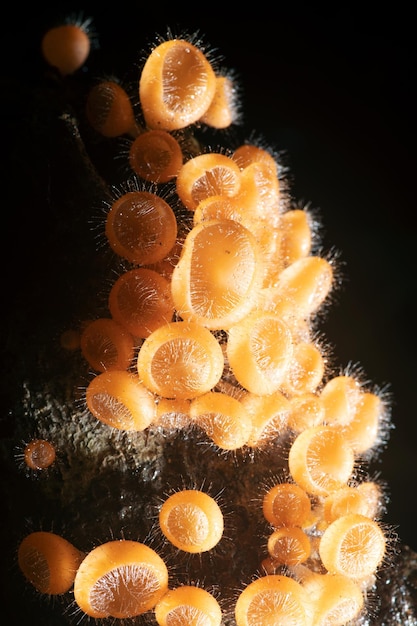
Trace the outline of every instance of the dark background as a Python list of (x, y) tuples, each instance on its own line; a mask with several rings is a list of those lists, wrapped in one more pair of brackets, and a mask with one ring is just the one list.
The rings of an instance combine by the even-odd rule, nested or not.
[[(416, 525), (413, 515), (417, 478), (415, 264), (416, 232), (415, 165), (416, 63), (412, 13), (396, 4), (386, 14), (368, 15), (342, 6), (331, 11), (296, 6), (292, 9), (277, 6), (271, 15), (262, 4), (222, 15), (222, 5), (202, 5), (199, 16), (172, 14), (119, 2), (115, 5), (94, 7), (91, 3), (60, 5), (58, 10), (35, 7), (9, 11), (2, 36), (2, 80), (5, 86), (2, 98), (6, 105), (2, 121), (6, 175), (2, 187), (2, 244), (4, 249), (3, 274), (6, 288), (18, 289), (16, 278), (22, 265), (35, 263), (38, 246), (28, 247), (28, 235), (17, 236), (17, 224), (34, 224), (34, 216), (42, 207), (19, 203), (19, 194), (32, 184), (27, 170), (18, 171), (16, 155), (31, 151), (20, 131), (25, 98), (36, 88), (45, 68), (40, 55), (40, 39), (47, 28), (70, 14), (92, 17), (99, 44), (91, 55), (83, 72), (90, 79), (101, 73), (112, 73), (123, 79), (148, 48), (156, 32), (164, 36), (168, 25), (178, 34), (200, 32), (206, 42), (224, 57), (223, 66), (234, 69), (240, 81), (245, 128), (263, 137), (272, 148), (283, 152), (291, 174), (292, 195), (300, 201), (307, 202), (321, 215), (324, 250), (338, 250), (344, 286), (338, 290), (322, 327), (341, 368), (358, 363), (370, 381), (382, 388), (388, 387), (391, 398), (393, 431), (375, 467), (389, 487), (390, 501), (385, 521), (396, 527), (403, 542), (417, 551)], [(10, 302), (6, 293), (3, 306)]]

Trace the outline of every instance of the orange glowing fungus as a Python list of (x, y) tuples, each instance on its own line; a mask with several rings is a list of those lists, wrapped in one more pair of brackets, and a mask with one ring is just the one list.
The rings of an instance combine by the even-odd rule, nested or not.
[(263, 499), (263, 513), (265, 518), (270, 524), (276, 528), (286, 526), (292, 527), (295, 526), (303, 527), (309, 521), (311, 514), (311, 501), (305, 490), (293, 483), (278, 483), (266, 492)]
[(261, 447), (265, 445), (272, 439), (282, 434), (285, 430), (290, 407), (289, 400), (279, 390), (274, 393), (262, 396), (251, 393), (247, 393), (242, 400), (243, 405), (249, 414), (251, 422), (251, 433), (246, 445), (252, 447)]
[(174, 314), (174, 307), (171, 295), (170, 285), (167, 279), (154, 270), (143, 268), (136, 268), (128, 271), (120, 275), (110, 290), (108, 301), (110, 313), (117, 322), (135, 337), (144, 338), (161, 326), (171, 321)]
[(190, 423), (190, 405), (191, 401), (187, 399), (166, 398), (160, 397), (157, 404), (157, 416), (156, 423), (164, 428), (183, 428)]
[(381, 528), (377, 522), (366, 516), (356, 513), (350, 513), (338, 518), (329, 525), (321, 537), (319, 548), (319, 553), (324, 566), (330, 573), (341, 574), (357, 580), (366, 579), (374, 574), (384, 558), (386, 547), (386, 538)]
[(244, 388), (255, 394), (262, 395), (274, 393), (278, 390), (286, 375), (293, 355), (293, 345), (292, 338), (289, 328), (278, 315), (257, 311), (248, 315), (240, 322), (229, 329), (227, 348), (227, 356), (235, 377)]
[[(331, 523), (344, 515), (354, 513), (364, 515), (368, 517), (374, 517), (377, 513), (380, 494), (378, 488), (375, 483), (363, 483), (362, 486), (355, 487), (346, 485), (328, 495), (324, 500), (323, 509), (323, 518), (326, 523)], [(373, 489), (365, 485), (373, 485)]]
[(124, 194), (113, 203), (107, 216), (105, 228), (106, 235), (110, 245), (116, 254), (132, 263), (140, 265), (148, 265), (162, 260), (175, 245), (177, 234), (177, 223), (175, 215), (172, 209), (165, 200), (156, 194), (146, 191), (132, 191)]
[(48, 468), (55, 462), (56, 456), (55, 448), (52, 443), (43, 439), (34, 439), (27, 444), (24, 449), (24, 461), (27, 467), (32, 470), (43, 470)]
[(220, 606), (215, 597), (205, 589), (190, 585), (185, 585), (168, 591), (155, 607), (155, 618), (159, 626), (220, 626), (222, 622), (222, 614)]
[(213, 99), (208, 109), (199, 121), (211, 127), (218, 129), (223, 129), (228, 127), (237, 120), (236, 88), (233, 80), (227, 76), (220, 75), (216, 77), (216, 87)]
[(304, 562), (309, 558), (311, 551), (311, 546), (309, 537), (299, 526), (286, 526), (275, 530), (268, 538), (267, 547), (268, 552), (276, 565), (281, 565), (294, 566)]
[(157, 603), (168, 590), (168, 572), (165, 563), (153, 549), (139, 542), (126, 540), (115, 540), (100, 545), (91, 551), (82, 562), (77, 572), (74, 583), (74, 599), (81, 610), (87, 615), (94, 618), (104, 618), (111, 617), (119, 619), (135, 617), (153, 609)]
[(86, 108), (86, 116), (90, 124), (97, 132), (106, 137), (111, 138), (118, 137), (125, 134), (128, 135), (136, 136), (137, 130), (132, 104), (128, 95), (122, 86), (114, 81), (102, 81), (91, 88), (87, 97)]
[(182, 165), (177, 177), (176, 184), (177, 193), (186, 208), (190, 210), (195, 210), (199, 203), (203, 200), (212, 196), (223, 195), (221, 196), (232, 197), (236, 195), (240, 187), (240, 170), (236, 162), (224, 154), (211, 152), (212, 153), (205, 153), (190, 159)]
[(330, 262), (323, 258), (318, 256), (307, 256), (294, 262), (283, 270), (279, 275), (276, 285), (276, 296), (283, 299), (292, 308), (292, 314), (296, 317), (308, 317), (317, 311), (329, 294), (333, 283), (333, 271)]
[(232, 158), (239, 166), (241, 170), (243, 170), (253, 163), (262, 163), (271, 168), (271, 170), (278, 174), (277, 163), (273, 155), (268, 150), (254, 144), (247, 143), (240, 146), (232, 153)]
[(176, 177), (183, 162), (183, 156), (181, 147), (176, 138), (167, 131), (159, 130), (149, 130), (137, 136), (131, 145), (129, 152), (129, 162), (132, 169), (138, 176), (150, 182), (161, 183), (165, 183)]
[(306, 211), (301, 209), (294, 209), (284, 213), (281, 217), (280, 222), (280, 230), (282, 234), (280, 251), (283, 264), (286, 267), (301, 258), (307, 257), (311, 253), (312, 235), (309, 217)]
[(176, 492), (167, 498), (162, 505), (159, 514), (159, 523), (161, 530), (167, 539), (176, 547), (186, 552), (193, 553), (200, 553), (208, 551), (215, 547), (222, 537), (224, 524), (222, 511), (216, 501), (208, 494), (198, 490), (191, 489)]
[(265, 225), (267, 221), (270, 228), (276, 229), (279, 224), (279, 219), (281, 211), (280, 206), (280, 186), (275, 163), (271, 164), (265, 160), (256, 160), (248, 165), (241, 171), (241, 184), (238, 196), (246, 213), (250, 215), (254, 221), (259, 220)]
[(214, 443), (220, 448), (224, 450), (235, 450), (244, 446), (248, 441), (251, 430), (251, 421), (248, 412), (239, 400), (224, 393), (220, 392), (210, 392), (192, 400), (190, 408), (190, 415), (193, 421), (200, 426)]
[(364, 606), (364, 596), (360, 587), (356, 582), (345, 576), (338, 574), (315, 574), (308, 576), (303, 585), (308, 595), (312, 613), (312, 623), (315, 626), (344, 626), (353, 620), (359, 616)]
[(345, 375), (340, 375), (329, 380), (323, 388), (320, 395), (325, 411), (325, 420), (328, 424), (341, 425), (346, 425), (352, 420), (356, 406), (360, 398), (360, 388), (359, 384), (354, 377)]
[(182, 318), (195, 321), (210, 329), (226, 329), (244, 317), (252, 307), (262, 279), (262, 261), (257, 243), (250, 231), (234, 220), (210, 220), (197, 224), (186, 237), (182, 254), (173, 272), (171, 286), (175, 307)]
[(99, 318), (89, 323), (84, 329), (81, 336), (80, 345), (83, 356), (93, 369), (100, 372), (113, 369), (120, 370), (128, 369), (134, 355), (134, 340), (131, 334), (122, 326), (114, 320), (109, 318)]
[(44, 594), (59, 595), (67, 592), (72, 587), (76, 573), (84, 555), (68, 541), (55, 533), (40, 531), (27, 535), (18, 546), (18, 565), (24, 576), (38, 591)]
[(384, 501), (384, 494), (380, 485), (373, 481), (364, 481), (356, 486), (357, 491), (361, 493), (363, 500), (367, 502), (367, 509), (366, 513), (361, 513), (375, 519), (379, 517), (383, 509)]
[(218, 382), (223, 372), (224, 364), (224, 358), (222, 350), (216, 339), (209, 330), (197, 324), (181, 321), (170, 323), (160, 327), (145, 339), (139, 351), (137, 362), (139, 377), (145, 386), (158, 395), (168, 398), (191, 399), (210, 391)]
[(239, 191), (232, 199), (236, 206), (236, 211), (240, 216), (238, 220), (252, 232), (260, 247), (266, 268), (265, 281), (277, 266), (281, 236), (278, 229), (280, 210), (280, 187), (275, 165), (270, 164), (264, 160), (256, 160), (244, 168), (241, 173), (241, 181)]
[(179, 39), (172, 39), (164, 42), (155, 47), (147, 59), (142, 70), (139, 83), (139, 98), (147, 126), (154, 129), (161, 129), (170, 131), (184, 128), (198, 121), (207, 111), (215, 95), (216, 87), (216, 76), (208, 59), (199, 48), (187, 41)]
[(240, 594), (235, 605), (235, 617), (237, 626), (270, 626), (274, 625), (285, 626), (306, 626), (310, 623), (308, 620), (306, 592), (300, 583), (286, 576), (271, 574), (252, 581)]
[(112, 427), (123, 430), (141, 431), (147, 428), (156, 416), (156, 409), (154, 397), (140, 382), (136, 376), (127, 371), (111, 370), (99, 374), (92, 379), (86, 390), (86, 399), (87, 407), (98, 420)]
[(283, 386), (283, 388), (289, 395), (311, 393), (315, 392), (322, 380), (325, 369), (325, 361), (322, 352), (314, 343), (301, 341), (294, 346), (293, 356)]
[(328, 426), (315, 426), (307, 429), (298, 435), (290, 448), (288, 460), (290, 472), (295, 482), (309, 493), (318, 496), (325, 496), (345, 485), (351, 476), (354, 466), (354, 455), (352, 450), (341, 431)]
[(372, 449), (379, 440), (379, 433), (385, 410), (383, 402), (377, 394), (370, 392), (362, 392), (356, 405), (350, 421), (343, 429), (344, 434), (350, 443), (355, 454), (362, 454)]
[(319, 396), (313, 393), (308, 392), (290, 397), (290, 410), (288, 418), (288, 426), (297, 433), (299, 433), (308, 428), (320, 425), (322, 425), (324, 421), (324, 408)]
[(64, 24), (52, 28), (46, 32), (42, 40), (41, 45), (42, 54), (49, 65), (56, 68), (64, 76), (72, 74), (78, 70), (85, 62), (89, 55), (91, 47), (90, 39), (87, 32), (81, 25), (73, 24)]
[(200, 222), (211, 220), (234, 220), (243, 223), (239, 207), (234, 198), (222, 195), (215, 195), (207, 198), (198, 203), (194, 212), (193, 217), (194, 226)]
[(60, 340), (60, 344), (62, 348), (71, 352), (78, 350), (80, 347), (80, 340), (81, 334), (79, 329), (67, 329), (61, 333), (59, 340)]

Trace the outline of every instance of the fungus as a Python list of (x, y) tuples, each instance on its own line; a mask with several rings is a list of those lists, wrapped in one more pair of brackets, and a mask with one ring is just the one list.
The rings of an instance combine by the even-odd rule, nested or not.
[(311, 551), (310, 537), (298, 526), (287, 526), (276, 529), (268, 538), (267, 547), (268, 552), (273, 561), (277, 565), (294, 566), (304, 562), (309, 558)]
[(309, 217), (306, 211), (301, 209), (294, 209), (285, 212), (281, 217), (280, 224), (281, 239), (280, 244), (280, 252), (283, 266), (287, 267), (299, 259), (307, 257), (311, 253), (312, 235)]
[(149, 128), (166, 130), (170, 131), (184, 128), (198, 121), (207, 111), (214, 98), (216, 90), (216, 76), (208, 59), (202, 50), (188, 41), (179, 39), (171, 39), (156, 46), (147, 58), (142, 70), (139, 82), (139, 97), (142, 110), (146, 123)]
[[(271, 153), (257, 146), (249, 144), (243, 144), (235, 150), (231, 157), (238, 165), (241, 170), (241, 176), (239, 192), (235, 197), (240, 209), (245, 225), (249, 223), (256, 234), (261, 240), (270, 235), (275, 243), (281, 239), (281, 234), (278, 228), (281, 211), (280, 200), (280, 183), (278, 175), (278, 165)], [(276, 245), (272, 250), (277, 251)]]
[(170, 322), (174, 314), (174, 308), (169, 281), (156, 271), (140, 267), (122, 273), (112, 286), (109, 294), (108, 301), (109, 308), (112, 318), (116, 321), (133, 336), (139, 338), (146, 338), (156, 329)]
[(162, 260), (175, 245), (177, 234), (177, 223), (175, 215), (171, 207), (162, 197), (148, 191), (131, 191), (124, 194), (113, 203), (107, 215), (105, 227), (106, 236), (111, 247), (116, 254), (130, 262), (139, 265), (148, 265)]
[(123, 135), (130, 135), (134, 137), (137, 135), (138, 131), (134, 115), (132, 104), (128, 95), (122, 86), (117, 82), (110, 80), (100, 82), (92, 87), (88, 94), (86, 105), (86, 117), (93, 128), (104, 137), (113, 138)]
[(171, 289), (175, 307), (182, 318), (192, 320), (210, 329), (227, 329), (246, 315), (254, 304), (257, 291), (261, 287), (262, 275), (262, 262), (259, 248), (255, 239), (248, 229), (233, 220), (211, 220), (202, 222), (193, 227), (185, 239), (183, 251), (172, 275)]
[[(101, 81), (89, 91), (84, 113), (93, 128), (105, 138), (124, 136), (129, 148), (128, 162), (133, 176), (109, 204), (104, 226), (107, 244), (124, 270), (110, 288), (107, 302), (111, 317), (92, 320), (75, 336), (61, 336), (61, 347), (78, 349), (97, 373), (85, 389), (85, 403), (92, 416), (113, 429), (136, 432), (150, 428), (148, 451), (158, 449), (167, 461), (165, 444), (153, 439), (155, 432), (172, 442), (177, 429), (184, 429), (183, 440), (194, 443), (192, 428), (201, 429), (221, 456), (232, 451), (242, 485), (234, 503), (247, 504), (245, 490), (258, 470), (253, 463), (243, 478), (239, 449), (252, 460), (258, 447), (269, 463), (279, 451), (278, 467), (289, 464), (262, 497), (263, 525), (269, 525), (267, 556), (259, 566), (266, 575), (253, 580), (240, 592), (233, 610), (236, 626), (341, 626), (358, 617), (365, 604), (366, 595), (385, 556), (387, 540), (377, 519), (382, 509), (382, 494), (376, 482), (355, 483), (353, 471), (378, 442), (386, 409), (379, 395), (363, 390), (353, 375), (336, 376), (325, 381), (326, 353), (313, 337), (315, 317), (335, 283), (331, 261), (313, 253), (314, 225), (308, 210), (288, 209), (281, 188), (281, 165), (272, 152), (252, 143), (211, 151), (193, 130), (224, 129), (237, 121), (236, 86), (230, 75), (218, 75), (201, 47), (182, 39), (170, 39), (154, 47), (143, 65), (138, 84), (141, 126), (137, 124), (129, 95), (116, 80)], [(19, 545), (18, 562), (25, 577), (40, 593), (64, 594), (74, 585), (74, 601), (88, 619), (128, 620), (151, 611), (159, 626), (221, 626), (223, 598), (231, 620), (230, 588), (219, 601), (207, 590), (191, 584), (168, 589), (168, 569), (159, 555), (146, 544), (122, 539), (98, 546), (85, 556), (64, 539), (52, 533), (32, 533)], [(186, 553), (186, 574), (193, 584), (204, 573), (202, 553), (214, 551), (224, 536), (224, 515), (216, 499), (198, 489), (183, 489), (166, 497), (158, 512), (159, 529), (173, 561), (180, 551)], [(46, 60), (64, 75), (76, 71), (87, 56), (86, 32), (72, 25), (69, 29), (47, 34), (41, 45)], [(33, 440), (25, 449), (24, 458), (29, 469), (42, 470), (55, 460), (54, 446), (45, 440)], [(250, 521), (235, 544), (244, 550), (252, 540)], [(218, 571), (214, 554), (210, 573)], [(128, 435), (128, 445), (133, 447), (134, 435)], [(224, 469), (218, 464), (217, 481)]]
[(309, 610), (311, 614), (311, 623), (315, 626), (344, 626), (358, 617), (363, 609), (365, 603), (363, 593), (359, 585), (351, 579), (341, 574), (320, 574), (309, 571), (308, 570), (305, 577), (302, 581), (302, 585), (307, 593), (309, 600)]
[(323, 520), (328, 524), (345, 515), (353, 513), (360, 514), (372, 518), (376, 517), (378, 510), (378, 505), (380, 498), (380, 491), (376, 483), (367, 482), (361, 484), (356, 487), (346, 485), (328, 495), (325, 499), (323, 505)]
[(64, 594), (72, 587), (77, 570), (85, 555), (63, 537), (52, 532), (36, 531), (26, 536), (19, 545), (17, 554), (19, 567), (26, 579), (42, 594), (59, 595)]
[(229, 197), (233, 197), (238, 193), (240, 186), (240, 170), (236, 162), (226, 155), (219, 153), (209, 152), (190, 159), (180, 167), (176, 181), (176, 190), (179, 197), (187, 209), (194, 211), (201, 201), (210, 197), (219, 195)]
[(213, 497), (199, 490), (190, 489), (176, 492), (169, 496), (162, 505), (159, 514), (159, 525), (165, 537), (177, 548), (189, 553), (199, 553), (206, 552), (214, 548), (222, 538), (224, 525), (222, 511)]
[(356, 487), (357, 491), (361, 493), (363, 500), (367, 502), (367, 510), (364, 514), (373, 519), (376, 519), (380, 517), (383, 510), (385, 496), (382, 488), (377, 482), (369, 480), (359, 483)]
[(56, 68), (62, 76), (70, 75), (80, 69), (87, 59), (90, 53), (91, 47), (91, 43), (88, 31), (85, 25), (76, 23), (67, 23), (49, 29), (42, 38), (41, 49), (44, 58), (49, 65)]
[(383, 421), (385, 412), (385, 408), (382, 400), (377, 394), (370, 392), (363, 392), (360, 396), (352, 415), (349, 423), (343, 429), (344, 434), (356, 454), (363, 454), (372, 449), (379, 440), (379, 435)]
[(238, 112), (236, 97), (236, 87), (234, 81), (228, 76), (218, 75), (216, 79), (214, 96), (207, 110), (202, 116), (199, 121), (211, 127), (218, 129), (223, 129), (227, 128), (233, 123), (237, 122)]
[(239, 221), (252, 232), (260, 248), (264, 267), (263, 281), (265, 286), (275, 283), (280, 262), (279, 259), (280, 233), (278, 229), (280, 210), (280, 185), (276, 170), (276, 164), (272, 166), (264, 160), (260, 159), (248, 164), (241, 172), (239, 191), (233, 198), (240, 216)]
[(167, 398), (190, 399), (210, 391), (218, 382), (222, 376), (224, 365), (224, 358), (222, 350), (216, 339), (209, 330), (192, 322), (181, 321), (166, 324), (153, 331), (144, 341), (139, 351), (137, 362), (137, 368), (140, 379), (146, 387), (156, 394)]
[(266, 276), (263, 285), (256, 295), (254, 308), (278, 316), (288, 327), (292, 335), (294, 344), (300, 341), (305, 342), (311, 341), (311, 328), (309, 316), (301, 315), (293, 301), (285, 296), (277, 285), (273, 285), (269, 284), (270, 271), (271, 263), (268, 262)]
[(251, 419), (244, 405), (237, 399), (221, 392), (209, 392), (192, 400), (190, 406), (190, 416), (193, 422), (201, 427), (212, 441), (222, 450), (236, 450), (248, 444), (249, 439), (252, 428)]
[(351, 476), (354, 466), (354, 455), (352, 449), (345, 439), (341, 431), (328, 426), (315, 426), (307, 429), (298, 435), (292, 445), (289, 452), (288, 461), (290, 472), (294, 480), (298, 484), (310, 494), (320, 496), (325, 496), (345, 485)]
[(81, 333), (79, 329), (74, 329), (70, 328), (62, 332), (59, 339), (60, 346), (65, 350), (72, 352), (77, 351), (80, 347), (80, 343)]
[(129, 150), (129, 164), (133, 171), (140, 177), (150, 182), (163, 183), (167, 182), (176, 177), (183, 163), (183, 155), (181, 147), (176, 138), (169, 132), (162, 130), (149, 130), (138, 135), (132, 143)]
[(356, 580), (366, 579), (373, 575), (382, 562), (386, 551), (386, 538), (379, 524), (374, 520), (364, 515), (357, 513), (349, 513), (338, 518), (329, 525), (321, 537), (319, 548), (319, 554), (324, 566), (329, 573), (344, 575)]
[(311, 501), (306, 491), (299, 486), (293, 483), (278, 483), (267, 491), (263, 498), (263, 514), (265, 518), (274, 528), (285, 527), (292, 527), (296, 526), (303, 527), (310, 522), (311, 514)]
[(251, 422), (251, 432), (248, 440), (247, 445), (251, 447), (262, 447), (268, 444), (269, 441), (284, 432), (287, 424), (287, 420), (290, 408), (289, 400), (280, 390), (274, 393), (262, 396), (251, 393), (247, 393), (242, 399), (242, 403), (249, 414)]
[(144, 544), (135, 541), (125, 540), (115, 540), (100, 545), (89, 552), (79, 566), (74, 583), (74, 599), (81, 610), (87, 615), (94, 618), (103, 618), (112, 617), (120, 619), (141, 615), (153, 609), (157, 603), (168, 590), (168, 570), (163, 560), (154, 550)]
[(235, 149), (231, 157), (238, 165), (241, 170), (243, 170), (253, 163), (264, 163), (273, 171), (278, 174), (277, 162), (271, 152), (255, 144), (245, 143)]
[(287, 373), (293, 354), (293, 345), (292, 336), (286, 323), (277, 315), (257, 310), (244, 318), (241, 322), (234, 325), (229, 329), (227, 347), (227, 356), (234, 375), (240, 384), (249, 391), (259, 395), (270, 394), (278, 391)]
[(222, 622), (222, 614), (220, 606), (215, 597), (205, 589), (191, 585), (184, 585), (168, 591), (157, 604), (154, 611), (156, 620), (159, 626), (220, 626)]
[(190, 407), (191, 401), (187, 399), (165, 398), (159, 397), (157, 404), (157, 414), (155, 424), (168, 428), (185, 428), (190, 422)]
[(279, 274), (276, 286), (275, 296), (287, 301), (287, 306), (291, 307), (292, 314), (298, 317), (306, 318), (317, 312), (320, 307), (329, 294), (333, 283), (333, 271), (330, 262), (319, 256), (309, 256), (296, 260)]
[(118, 370), (111, 370), (96, 375), (90, 382), (86, 391), (86, 401), (88, 409), (98, 420), (114, 428), (129, 431), (140, 431), (146, 429), (152, 422), (156, 416), (156, 408), (154, 396), (140, 382), (136, 376), (129, 372)]
[(351, 421), (357, 404), (360, 398), (360, 387), (358, 382), (354, 377), (346, 375), (341, 375), (333, 378), (328, 381), (323, 388), (320, 395), (325, 411), (325, 419), (326, 423), (336, 425), (346, 425)]
[(312, 342), (307, 342), (303, 341), (295, 344), (291, 361), (288, 371), (282, 386), (283, 391), (291, 395), (313, 393), (321, 383), (325, 369), (325, 360), (321, 350)]
[(250, 217), (255, 225), (258, 219), (262, 227), (266, 227), (269, 224), (268, 230), (275, 229), (279, 226), (280, 208), (280, 185), (277, 173), (276, 165), (271, 165), (264, 160), (255, 161), (244, 168), (241, 172), (239, 194), (238, 192), (239, 199), (244, 208), (244, 212)]
[(243, 215), (239, 208), (239, 203), (233, 198), (223, 195), (214, 195), (200, 201), (196, 207), (193, 214), (193, 222), (195, 226), (202, 221), (217, 220), (233, 220), (243, 224)]
[(107, 370), (127, 370), (133, 360), (134, 352), (134, 340), (132, 335), (122, 326), (113, 319), (105, 318), (99, 318), (86, 325), (81, 335), (80, 344), (82, 354), (91, 367), (98, 372), (103, 372)]
[(40, 439), (36, 438), (29, 442), (25, 447), (23, 453), (23, 458), (26, 465), (30, 470), (44, 470), (50, 467), (55, 462), (56, 456), (56, 451), (54, 445), (50, 442), (44, 439)]
[(298, 434), (311, 427), (322, 425), (324, 421), (324, 408), (320, 397), (314, 393), (308, 392), (293, 396), (289, 398), (290, 408), (288, 419), (288, 425), (291, 430)]
[(301, 584), (289, 577), (271, 574), (259, 578), (248, 584), (238, 597), (235, 607), (235, 617), (237, 626), (270, 626), (274, 624), (282, 626), (305, 626), (309, 625), (307, 607), (307, 595)]

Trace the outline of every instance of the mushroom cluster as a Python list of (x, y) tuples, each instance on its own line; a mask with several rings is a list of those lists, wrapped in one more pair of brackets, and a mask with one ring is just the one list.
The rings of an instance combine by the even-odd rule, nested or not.
[[(213, 149), (194, 138), (193, 130), (208, 127), (219, 132), (238, 122), (240, 108), (232, 73), (220, 72), (203, 48), (193, 39), (169, 37), (155, 44), (142, 66), (137, 85), (139, 109), (135, 109), (127, 92), (117, 80), (102, 80), (92, 87), (85, 103), (85, 115), (92, 130), (105, 138), (124, 137), (129, 144), (127, 162), (133, 182), (106, 206), (103, 233), (109, 250), (124, 263), (108, 292), (108, 315), (91, 319), (79, 328), (79, 349), (92, 374), (85, 391), (85, 406), (104, 428), (133, 432), (170, 429), (197, 430), (210, 442), (210, 455), (233, 454), (239, 450), (253, 456), (284, 436), (290, 441), (285, 471), (273, 485), (259, 487), (259, 505), (269, 530), (264, 542), (265, 556), (251, 582), (238, 589), (232, 602), (203, 588), (205, 584), (171, 585), (169, 565), (148, 544), (121, 538), (101, 544), (86, 553), (57, 534), (37, 531), (25, 537), (18, 549), (18, 563), (26, 579), (42, 594), (66, 594), (71, 588), (77, 609), (91, 618), (125, 619), (147, 614), (161, 626), (220, 626), (227, 615), (238, 626), (343, 626), (366, 611), (367, 595), (387, 554), (388, 538), (380, 520), (384, 499), (380, 485), (357, 471), (383, 444), (389, 420), (385, 397), (350, 372), (331, 373), (325, 348), (316, 331), (318, 318), (336, 283), (337, 268), (331, 256), (321, 253), (314, 214), (291, 203), (284, 189), (280, 162), (273, 150), (253, 140)], [(220, 504), (202, 489), (183, 489), (165, 496), (154, 524), (179, 553), (215, 552), (224, 537), (224, 515)], [(85, 43), (85, 31), (73, 25), (70, 38), (46, 36), (43, 45), (46, 61), (64, 74), (75, 71), (86, 61), (78, 47), (74, 27)], [(33, 447), (27, 453), (29, 468), (42, 472)]]

